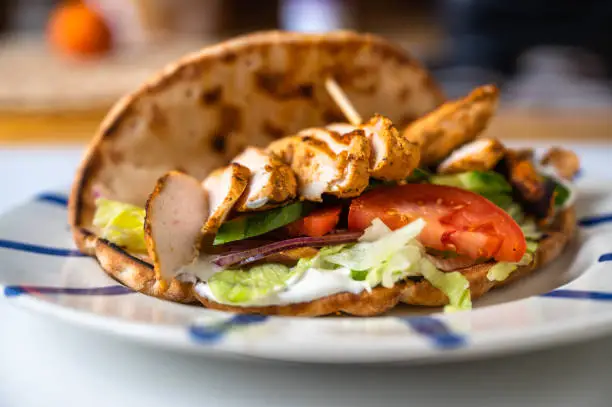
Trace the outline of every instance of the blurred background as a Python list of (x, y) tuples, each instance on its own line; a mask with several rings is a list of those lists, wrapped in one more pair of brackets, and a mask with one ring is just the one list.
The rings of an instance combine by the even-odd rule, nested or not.
[(542, 138), (612, 141), (612, 1), (602, 0), (517, 1), (511, 0), (138, 0), (0, 0), (0, 143), (38, 143), (83, 142), (88, 139), (112, 103), (121, 95), (135, 88), (150, 75), (180, 55), (231, 36), (256, 30), (276, 28), (300, 31), (324, 31), (343, 28), (378, 33), (399, 43), (411, 51), (429, 67), (450, 97), (462, 95), (478, 84), (493, 82), (502, 87), (502, 106), (493, 126), (500, 137), (529, 139)]

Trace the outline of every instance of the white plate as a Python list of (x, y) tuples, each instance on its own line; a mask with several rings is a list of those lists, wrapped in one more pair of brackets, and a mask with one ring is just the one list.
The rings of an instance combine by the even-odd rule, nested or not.
[(79, 324), (158, 346), (196, 353), (293, 361), (347, 363), (360, 362), (428, 362), (461, 358), (473, 358), (586, 339), (612, 331), (612, 190), (582, 183), (577, 207), (581, 225), (578, 237), (561, 258), (548, 267), (506, 288), (493, 291), (475, 303), (476, 310), (445, 315), (438, 309), (428, 310), (401, 306), (388, 316), (373, 318), (332, 317), (315, 319), (237, 315), (167, 302), (133, 292), (107, 276), (91, 258), (82, 257), (75, 249), (66, 221), (66, 197), (61, 193), (44, 194), (0, 217), (0, 286), (7, 301)]

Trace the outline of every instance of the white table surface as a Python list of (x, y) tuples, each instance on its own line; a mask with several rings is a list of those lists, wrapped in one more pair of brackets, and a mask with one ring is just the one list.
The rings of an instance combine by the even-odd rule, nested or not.
[[(399, 406), (573, 406), (612, 406), (612, 337), (530, 353), (486, 360), (427, 366), (326, 366), (215, 360), (154, 349), (18, 309), (0, 300), (0, 407), (55, 406), (205, 406)], [(69, 184), (80, 157), (80, 147), (45, 150), (0, 149), (0, 184), (4, 188), (0, 198), (0, 210), (5, 210), (39, 191)], [(610, 167), (611, 145), (578, 147), (583, 157), (585, 175), (612, 178)]]

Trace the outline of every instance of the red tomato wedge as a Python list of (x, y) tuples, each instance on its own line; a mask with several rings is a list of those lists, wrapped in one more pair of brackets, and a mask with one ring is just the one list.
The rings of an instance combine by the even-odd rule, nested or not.
[(491, 202), (479, 195), (459, 188), (426, 184), (410, 184), (398, 186), (377, 188), (353, 200), (349, 210), (348, 226), (350, 230), (361, 231), (368, 227), (374, 218), (380, 218), (390, 229), (397, 229), (418, 218), (423, 218), (427, 223), (418, 238), (424, 246), (440, 250), (451, 250), (474, 259), (479, 258), (493, 258), (498, 261), (519, 262), (526, 251), (526, 242), (522, 230), (508, 214)]
[(286, 226), (290, 236), (301, 236), (318, 237), (326, 235), (334, 229), (338, 222), (342, 207), (338, 206), (325, 208), (319, 209), (312, 212), (307, 216), (292, 223)]

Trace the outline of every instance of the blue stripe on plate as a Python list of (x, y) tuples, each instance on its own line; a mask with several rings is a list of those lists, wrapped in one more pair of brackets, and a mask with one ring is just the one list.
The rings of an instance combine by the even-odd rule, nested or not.
[(190, 336), (197, 342), (210, 344), (218, 342), (228, 332), (237, 327), (242, 327), (261, 323), (267, 320), (269, 318), (264, 315), (236, 314), (229, 319), (218, 323), (207, 325), (192, 325), (189, 329)]
[(602, 255), (598, 258), (598, 262), (603, 262), (612, 261), (612, 253), (607, 253)]
[(544, 297), (549, 297), (571, 299), (591, 300), (600, 301), (612, 301), (612, 293), (607, 292), (591, 291), (573, 290), (563, 289), (559, 289), (540, 295)]
[(583, 227), (587, 227), (596, 226), (600, 224), (605, 223), (612, 222), (612, 214), (604, 214), (600, 215), (597, 215), (584, 217), (579, 220), (578, 224)]
[(68, 204), (68, 198), (66, 195), (54, 193), (43, 193), (39, 195), (38, 195), (35, 200), (38, 201), (46, 202), (66, 207)]
[(106, 296), (130, 294), (136, 292), (127, 287), (119, 285), (100, 287), (81, 288), (63, 287), (33, 286), (19, 285), (13, 285), (4, 287), (4, 295), (7, 297), (14, 297), (26, 294), (53, 294), (76, 295), (101, 295)]
[(22, 251), (31, 253), (55, 256), (68, 257), (86, 257), (88, 256), (76, 250), (72, 249), (57, 248), (37, 245), (32, 244), (13, 241), (12, 240), (0, 239), (0, 248)]
[(442, 321), (432, 317), (422, 316), (424, 317), (412, 317), (400, 318), (416, 332), (428, 338), (436, 348), (449, 349), (461, 347), (466, 345), (466, 338), (462, 335), (451, 332), (453, 331)]

